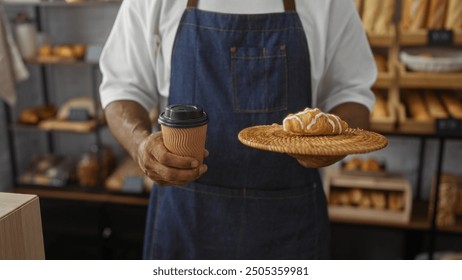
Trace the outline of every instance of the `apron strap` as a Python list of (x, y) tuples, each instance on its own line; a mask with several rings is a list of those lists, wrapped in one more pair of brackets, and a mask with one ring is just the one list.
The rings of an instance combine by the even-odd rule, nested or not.
[(295, 0), (284, 0), (284, 5), (285, 11), (296, 11), (296, 9)]
[[(296, 0), (284, 0), (284, 5), (285, 11), (294, 11), (296, 10), (295, 1)], [(197, 8), (199, 0), (188, 0), (187, 7), (192, 8)]]
[(197, 8), (198, 4), (198, 0), (188, 0), (187, 7), (190, 8)]

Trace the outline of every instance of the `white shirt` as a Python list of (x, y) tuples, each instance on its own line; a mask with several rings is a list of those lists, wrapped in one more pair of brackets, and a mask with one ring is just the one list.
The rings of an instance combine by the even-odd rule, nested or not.
[[(112, 30), (105, 45), (100, 62), (103, 78), (100, 90), (102, 106), (106, 107), (109, 103), (119, 100), (130, 100), (138, 102), (148, 111), (157, 104), (160, 95), (168, 98), (170, 81), (170, 64), (174, 40), (179, 23), (187, 4), (187, 0), (123, 0)], [(361, 24), (359, 16), (352, 0), (297, 0), (296, 5), (297, 11), (301, 19), (306, 35), (310, 52), (313, 107), (318, 107), (325, 112), (342, 103), (349, 102), (361, 103), (371, 109), (375, 101), (374, 96), (370, 89), (376, 78), (377, 72), (371, 50)], [(224, 13), (245, 14), (283, 12), (283, 0), (200, 0), (198, 9)]]

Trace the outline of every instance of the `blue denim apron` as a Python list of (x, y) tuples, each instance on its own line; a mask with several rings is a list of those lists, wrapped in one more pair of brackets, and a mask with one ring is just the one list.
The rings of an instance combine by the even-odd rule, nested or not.
[(208, 134), (205, 145), (211, 155), (204, 160), (209, 169), (199, 180), (186, 186), (154, 187), (151, 194), (145, 239), (144, 258), (149, 259), (324, 259), (328, 257), (328, 245), (329, 235), (326, 202), (318, 170), (304, 168), (293, 158), (287, 155), (248, 148), (238, 141), (238, 132), (245, 127), (264, 124), (280, 123), (287, 114), (301, 110), (311, 104), (310, 62), (307, 41), (300, 19), (294, 8), (281, 13), (246, 15), (227, 14), (203, 11), (189, 5), (182, 17), (176, 36), (172, 58), (171, 81), (169, 104), (188, 103), (202, 106), (209, 116)]

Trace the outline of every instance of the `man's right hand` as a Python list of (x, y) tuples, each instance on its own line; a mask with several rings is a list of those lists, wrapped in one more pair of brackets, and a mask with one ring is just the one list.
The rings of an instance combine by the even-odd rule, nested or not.
[[(139, 165), (147, 176), (160, 185), (184, 185), (193, 181), (194, 181), (207, 171), (207, 167), (205, 164), (201, 164), (195, 159), (191, 157), (186, 157), (173, 154), (167, 150), (163, 143), (162, 132), (156, 132), (147, 136), (139, 145), (137, 159)], [(208, 153), (205, 149), (204, 156), (208, 156)]]

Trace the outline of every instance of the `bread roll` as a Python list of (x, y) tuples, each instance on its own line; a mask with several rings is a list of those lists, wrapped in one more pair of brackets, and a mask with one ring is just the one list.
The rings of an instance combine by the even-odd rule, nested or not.
[(411, 31), (420, 29), (425, 28), (427, 15), (427, 11), (429, 0), (402, 0), (402, 26), (403, 28)]
[(295, 114), (289, 114), (283, 121), (283, 127), (284, 131), (292, 133), (308, 135), (335, 135), (343, 133), (348, 128), (348, 124), (337, 116), (332, 114), (323, 113), (320, 109), (316, 108), (315, 109), (307, 108), (303, 111), (299, 112)]
[(451, 29), (455, 30), (458, 29), (462, 29), (462, 2), (459, 0), (449, 0), (448, 5), (447, 15), (446, 17), (445, 28), (447, 29)]
[(376, 101), (372, 111), (372, 116), (371, 114), (372, 119), (383, 118), (387, 117), (388, 116), (387, 101), (384, 95), (380, 92), (374, 92), (376, 97)]
[(363, 191), (363, 195), (360, 202), (358, 206), (360, 208), (371, 208), (372, 204), (370, 193), (371, 192)]
[(372, 158), (367, 158), (369, 159), (364, 160), (361, 165), (361, 170), (364, 171), (372, 171), (377, 172), (375, 171), (380, 171), (381, 169), (380, 163), (376, 160)]
[(446, 15), (448, 0), (430, 0), (429, 10), (428, 15), (427, 28), (430, 29), (440, 29), (444, 28)]
[(390, 192), (387, 197), (388, 207), (389, 210), (398, 211), (400, 211), (404, 209), (404, 197), (403, 193), (397, 192)]
[(363, 198), (363, 192), (361, 189), (357, 188), (353, 188), (348, 191), (349, 203), (351, 205), (358, 206)]
[(380, 209), (385, 209), (386, 207), (386, 196), (384, 192), (382, 191), (372, 191), (370, 195), (371, 197), (371, 204), (373, 208)]
[(361, 158), (357, 157), (353, 157), (351, 160), (347, 161), (343, 167), (343, 169), (348, 170), (360, 170), (362, 162)]
[(455, 118), (462, 119), (462, 101), (453, 94), (447, 93), (445, 93), (441, 95), (441, 96), (444, 106), (446, 107), (451, 117)]
[(27, 108), (21, 111), (21, 112), (19, 116), (19, 122), (24, 124), (35, 125), (39, 123), (40, 121), (48, 119), (55, 117), (57, 113), (57, 109), (54, 105), (50, 104), (51, 105), (46, 105)]
[(427, 107), (431, 117), (436, 118), (448, 118), (448, 114), (445, 109), (443, 105), (437, 96), (432, 92), (428, 90), (424, 92), (424, 96)]
[(405, 92), (406, 107), (409, 111), (409, 115), (414, 119), (420, 121), (431, 121), (432, 119), (426, 107), (423, 99), (419, 93), (420, 92), (411, 91)]
[(376, 34), (387, 34), (391, 32), (392, 24), (395, 8), (395, 0), (381, 0), (380, 2), (381, 4), (380, 9), (374, 24), (373, 31)]

